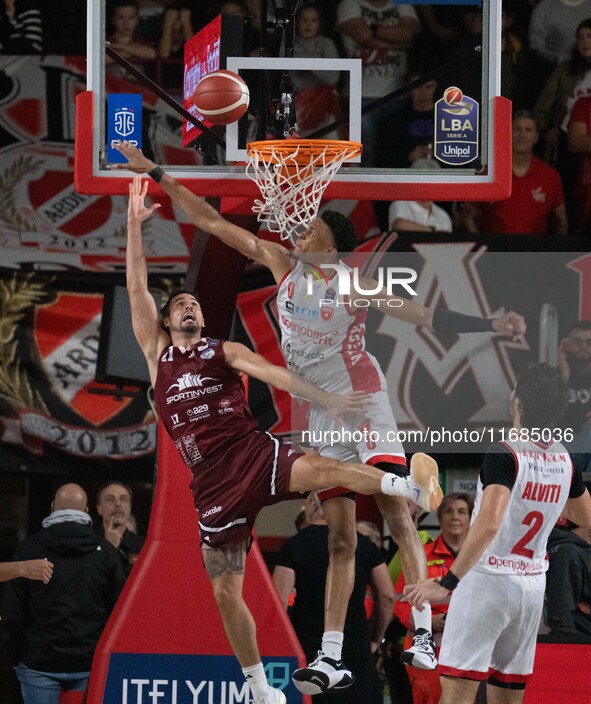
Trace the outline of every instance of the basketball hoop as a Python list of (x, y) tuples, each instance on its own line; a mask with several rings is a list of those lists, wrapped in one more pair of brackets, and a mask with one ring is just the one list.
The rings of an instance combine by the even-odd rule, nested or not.
[(248, 161), (245, 174), (258, 185), (263, 200), (256, 199), (252, 209), (260, 222), (265, 222), (269, 230), (279, 234), (281, 238), (294, 240), (300, 231), (316, 218), (323, 193), (342, 163), (361, 155), (362, 145), (356, 142), (333, 140), (314, 140), (286, 139), (251, 142), (247, 146)]

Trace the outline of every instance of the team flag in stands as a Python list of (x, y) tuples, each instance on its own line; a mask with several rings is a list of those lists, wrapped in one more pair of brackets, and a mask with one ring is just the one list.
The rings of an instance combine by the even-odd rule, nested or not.
[[(15, 268), (72, 269), (106, 272), (123, 271), (124, 260), (127, 197), (105, 195), (91, 196), (78, 193), (74, 187), (74, 152), (75, 96), (86, 89), (86, 61), (81, 57), (45, 56), (0, 56), (0, 259), (2, 266)], [(144, 128), (143, 152), (155, 156), (155, 150), (171, 163), (192, 165), (200, 158), (195, 151), (180, 148), (181, 119), (173, 110), (150, 92), (119, 77), (107, 75), (106, 90), (111, 93), (128, 94), (135, 104), (125, 103), (124, 107), (134, 109), (116, 113), (112, 127), (120, 124), (119, 138), (134, 138), (128, 131), (134, 125), (137, 132), (140, 118)], [(157, 218), (144, 232), (148, 261), (152, 271), (185, 272), (194, 228), (188, 225), (182, 213), (174, 211), (168, 198), (163, 198)]]
[[(104, 291), (118, 281), (106, 275), (19, 272), (0, 270), (0, 317), (1, 321), (0, 362), (0, 460), (3, 467), (52, 472), (56, 467), (112, 473), (123, 461), (150, 474), (155, 447), (155, 422), (144, 392), (138, 388), (135, 398), (91, 393), (93, 389), (115, 392), (114, 386), (97, 384), (94, 379), (98, 349), (103, 295)], [(153, 283), (164, 287), (162, 291), (179, 284), (170, 278)]]

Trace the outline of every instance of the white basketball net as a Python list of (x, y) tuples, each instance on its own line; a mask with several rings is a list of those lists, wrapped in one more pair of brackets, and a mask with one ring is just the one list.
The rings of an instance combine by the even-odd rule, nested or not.
[[(275, 142), (255, 142), (248, 145), (249, 162), (246, 167), (246, 175), (257, 184), (263, 200), (255, 199), (253, 210), (259, 222), (264, 222), (270, 232), (278, 233), (282, 240), (289, 239), (293, 242), (317, 215), (323, 194), (327, 186), (344, 161), (356, 157), (362, 150), (358, 143), (329, 140), (321, 143), (310, 140), (283, 140)], [(264, 144), (264, 151), (259, 150)]]

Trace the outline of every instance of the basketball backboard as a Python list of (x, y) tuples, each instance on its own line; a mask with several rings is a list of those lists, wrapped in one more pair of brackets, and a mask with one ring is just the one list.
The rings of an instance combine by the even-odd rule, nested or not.
[[(343, 166), (324, 194), (328, 198), (382, 200), (492, 200), (508, 197), (511, 183), (511, 103), (500, 96), (501, 3), (490, 0), (428, 3), (439, 20), (455, 30), (456, 40), (436, 46), (426, 29), (423, 3), (403, 4), (389, 0), (374, 3), (381, 14), (363, 21), (377, 37), (390, 37), (388, 27), (410, 27), (412, 49), (371, 49), (355, 49), (353, 39), (342, 31), (350, 21), (335, 2), (333, 14), (325, 17), (344, 58), (255, 57), (247, 44), (240, 53), (249, 55), (229, 55), (222, 34), (201, 28), (203, 57), (196, 70), (206, 73), (219, 65), (240, 74), (248, 83), (252, 97), (250, 114), (226, 128), (214, 128), (215, 136), (182, 146), (182, 118), (176, 110), (118, 66), (106, 55), (105, 42), (111, 31), (106, 0), (88, 1), (88, 90), (77, 98), (76, 187), (82, 193), (127, 194), (129, 173), (110, 169), (108, 106), (122, 95), (140, 94), (144, 126), (140, 133), (143, 150), (196, 194), (206, 196), (259, 196), (256, 185), (245, 176), (246, 143), (284, 130), (286, 106), (300, 136), (347, 139), (364, 142), (365, 153), (358, 162)], [(170, 95), (176, 93), (180, 103), (182, 86), (163, 85), (168, 64), (155, 61), (137, 67)], [(214, 19), (214, 1), (203, 2), (202, 17)], [(289, 27), (288, 10), (279, 13), (279, 24)], [(277, 47), (285, 45), (285, 31), (282, 43), (269, 28)], [(411, 78), (415, 91), (403, 90)], [(150, 181), (150, 193), (157, 193), (157, 186)], [(185, 96), (185, 107), (190, 107), (190, 96)], [(268, 17), (269, 26), (278, 21)]]

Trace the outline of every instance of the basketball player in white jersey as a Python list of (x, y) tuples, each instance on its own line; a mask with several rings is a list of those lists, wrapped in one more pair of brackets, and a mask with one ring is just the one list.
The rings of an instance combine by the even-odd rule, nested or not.
[[(195, 196), (127, 141), (115, 146), (130, 162), (113, 167), (149, 174), (187, 215), (195, 225), (251, 259), (269, 268), (279, 286), (278, 308), (282, 337), (282, 350), (289, 368), (328, 391), (362, 390), (371, 394), (371, 403), (364, 416), (351, 424), (350, 431), (366, 428), (379, 433), (397, 429), (389, 403), (385, 379), (375, 358), (365, 350), (365, 309), (335, 306), (328, 321), (319, 314), (312, 319), (298, 312), (307, 307), (307, 280), (302, 262), (308, 254), (334, 255), (338, 252), (351, 251), (357, 244), (353, 224), (339, 213), (328, 211), (314, 221), (295, 243), (295, 254), (301, 261), (294, 268), (291, 253), (281, 244), (258, 239), (250, 232), (227, 221), (203, 199)], [(329, 526), (329, 568), (327, 576), (325, 627), (320, 656), (311, 666), (294, 672), (294, 683), (305, 695), (344, 688), (352, 683), (351, 673), (341, 661), (344, 622), (349, 598), (353, 589), (356, 541), (355, 504), (350, 494), (340, 489), (320, 493), (325, 517)], [(372, 304), (384, 313), (409, 323), (428, 327), (438, 332), (497, 332), (518, 339), (526, 331), (522, 316), (512, 312), (491, 321), (443, 310), (435, 311), (407, 299), (401, 307), (387, 306), (387, 300), (397, 300), (385, 293), (372, 296)], [(425, 554), (404, 499), (380, 499), (377, 503), (401, 552), (407, 582), (416, 582), (428, 575)], [(406, 460), (401, 443), (383, 441), (372, 445), (363, 441), (357, 443), (321, 444), (315, 447), (320, 454), (344, 461), (361, 461), (404, 477)], [(427, 669), (436, 668), (435, 649), (432, 642), (430, 608), (421, 611), (414, 609), (415, 643), (402, 657), (406, 664)], [(312, 412), (309, 426), (313, 431), (339, 429), (325, 413)], [(333, 288), (322, 279), (313, 284), (322, 299), (335, 294)], [(375, 288), (375, 282), (361, 281), (363, 290)]]
[(480, 681), (487, 680), (487, 704), (522, 704), (527, 681), (533, 670), (536, 640), (544, 601), (547, 539), (561, 513), (581, 527), (591, 528), (591, 498), (584, 485), (581, 472), (582, 455), (570, 455), (560, 442), (544, 443), (527, 438), (551, 437), (549, 431), (566, 406), (566, 388), (558, 370), (545, 364), (531, 364), (521, 372), (511, 397), (510, 410), (514, 427), (521, 440), (494, 444), (488, 449), (480, 475), (471, 528), (451, 569), (439, 582), (429, 581), (404, 587), (407, 601), (419, 608), (424, 601), (443, 602), (453, 590), (438, 662), (442, 688), (441, 704), (472, 704)]
[(247, 553), (256, 516), (264, 506), (300, 496), (303, 492), (332, 486), (339, 481), (352, 491), (370, 495), (380, 492), (407, 497), (428, 505), (434, 497), (433, 509), (440, 503), (437, 462), (420, 452), (412, 457), (410, 476), (403, 478), (363, 464), (342, 463), (313, 452), (302, 453), (279, 438), (261, 430), (250, 413), (241, 378), (242, 373), (287, 392), (333, 409), (337, 416), (358, 405), (358, 397), (329, 394), (302, 377), (271, 363), (239, 343), (203, 337), (204, 319), (198, 299), (184, 290), (171, 295), (160, 315), (148, 288), (148, 274), (142, 239), (142, 225), (160, 205), (146, 206), (144, 202), (148, 184), (138, 176), (130, 183), (127, 227), (126, 274), (133, 331), (146, 359), (158, 415), (192, 476), (190, 486), (199, 515), (199, 528), (202, 556), (227, 636), (241, 667), (255, 704), (287, 704), (284, 692), (268, 684), (257, 644), (255, 624), (242, 594)]

